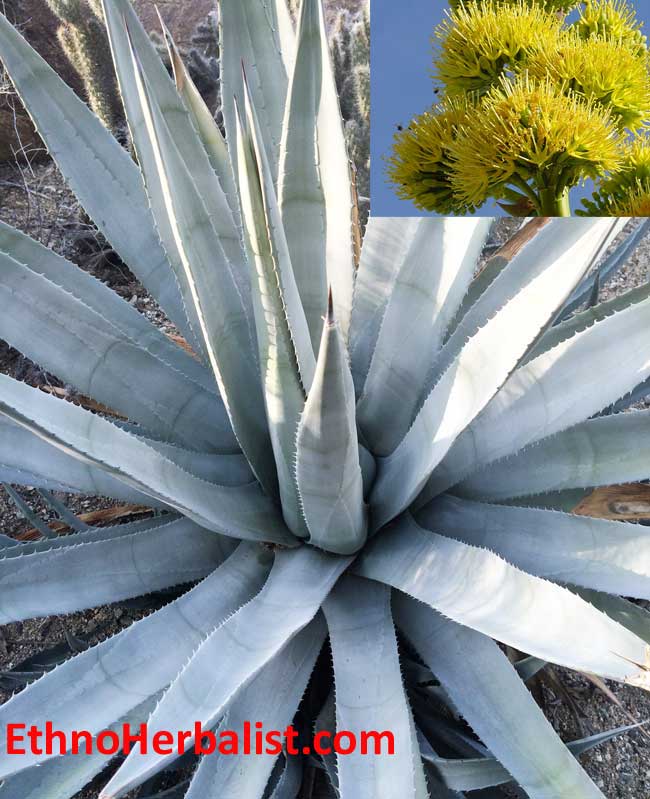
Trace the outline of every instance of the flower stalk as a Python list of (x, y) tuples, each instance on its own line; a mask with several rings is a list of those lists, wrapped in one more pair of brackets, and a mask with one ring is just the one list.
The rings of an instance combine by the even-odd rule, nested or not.
[(565, 217), (571, 215), (569, 196), (569, 191), (565, 188), (559, 195), (556, 188), (550, 189), (542, 189), (539, 194), (539, 203), (540, 201), (539, 215), (544, 216), (558, 216)]

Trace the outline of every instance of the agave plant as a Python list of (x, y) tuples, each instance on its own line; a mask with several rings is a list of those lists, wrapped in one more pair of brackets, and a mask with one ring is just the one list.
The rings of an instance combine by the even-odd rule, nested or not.
[[(534, 799), (603, 797), (574, 757), (595, 740), (563, 745), (523, 683), (544, 660), (648, 689), (649, 614), (616, 595), (650, 598), (646, 528), (565, 513), (585, 487), (648, 478), (650, 469), (639, 448), (648, 434), (647, 412), (591, 418), (650, 377), (650, 289), (640, 289), (552, 325), (581, 293), (594, 260), (622, 225), (607, 219), (556, 220), (542, 227), (516, 255), (502, 253), (475, 275), (490, 220), (371, 219), (355, 275), (356, 240), (349, 170), (319, 0), (304, 0), (295, 33), (283, 0), (220, 0), (225, 141), (202, 103), (169, 39), (175, 85), (126, 0), (105, 0), (104, 8), (118, 80), (137, 155), (137, 163), (1, 16), (0, 55), (50, 151), (95, 223), (186, 337), (193, 357), (104, 285), (16, 229), (0, 224), (0, 337), (112, 412), (96, 413), (0, 375), (0, 481), (147, 503), (160, 512), (152, 519), (23, 544), (0, 540), (0, 622), (65, 613), (177, 586), (196, 585), (157, 611), (52, 670), (0, 707), (0, 798), (69, 797), (103, 769), (111, 756), (8, 755), (5, 730), (9, 721), (97, 733), (120, 724), (148, 721), (149, 731), (243, 727), (245, 719), (283, 730), (301, 708), (303, 726), (353, 731), (391, 729), (397, 756), (352, 754), (318, 762), (332, 781), (327, 794), (348, 797), (449, 797), (514, 780)], [(297, 796), (297, 757), (205, 755), (186, 790), (188, 798)], [(173, 764), (176, 756), (132, 751), (100, 794), (117, 798)], [(514, 668), (496, 641), (529, 655)], [(327, 638), (333, 657), (309, 680)], [(477, 735), (460, 725), (459, 712)]]
[[(386, 161), (387, 176), (397, 195), (425, 211), (458, 215), (476, 212), (492, 197), (511, 216), (571, 216), (571, 190), (593, 179), (606, 211), (594, 215), (642, 215), (643, 187), (632, 185), (641, 195), (625, 208), (608, 206), (606, 186), (626, 172), (625, 152), (641, 135), (650, 111), (650, 87), (647, 43), (633, 6), (624, 0), (591, 0), (584, 2), (529, 0), (457, 0), (434, 31), (435, 50), (433, 59), (436, 103), (396, 132), (392, 152)], [(588, 203), (586, 212), (593, 213), (593, 203)]]

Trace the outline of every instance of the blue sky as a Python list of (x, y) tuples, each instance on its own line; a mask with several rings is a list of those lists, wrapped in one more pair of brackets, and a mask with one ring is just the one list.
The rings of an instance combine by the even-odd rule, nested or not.
[[(444, 9), (448, 8), (448, 0), (372, 0), (371, 13), (371, 202), (373, 216), (402, 216), (423, 215), (411, 203), (397, 198), (385, 179), (383, 156), (389, 152), (396, 126), (400, 124), (405, 126), (413, 116), (426, 110), (434, 100), (433, 85), (430, 75), (432, 64), (431, 35), (434, 27), (443, 17)], [(480, 209), (483, 216), (503, 213), (495, 205), (489, 204)], [(641, 18), (646, 1), (638, 0), (635, 4)], [(650, 25), (646, 24), (644, 31), (650, 37)], [(592, 189), (588, 187), (582, 193), (588, 196)]]

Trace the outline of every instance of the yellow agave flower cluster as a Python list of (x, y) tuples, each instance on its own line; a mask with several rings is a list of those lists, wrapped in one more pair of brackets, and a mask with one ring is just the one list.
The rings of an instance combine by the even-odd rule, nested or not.
[[(435, 209), (447, 216), (462, 210), (462, 201), (457, 197), (452, 184), (453, 173), (448, 167), (451, 151), (460, 130), (466, 126), (469, 120), (469, 103), (462, 98), (446, 98), (436, 109), (415, 117), (399, 137), (400, 152), (389, 161), (393, 181), (398, 195), (403, 199), (411, 200), (421, 209)], [(464, 210), (473, 211), (473, 206), (470, 202)]]
[(608, 2), (601, 0), (592, 0), (586, 2), (579, 18), (575, 24), (575, 28), (584, 39), (594, 36), (612, 39), (616, 41), (625, 41), (640, 50), (646, 47), (646, 38), (641, 31), (641, 26), (637, 21), (634, 11), (630, 8), (624, 0), (612, 0)]
[(586, 211), (581, 215), (604, 216), (650, 216), (650, 135), (645, 134), (625, 144), (621, 162), (618, 169), (600, 183), (598, 192), (594, 194), (592, 199), (585, 202)]
[(567, 15), (569, 2), (544, 2), (540, 0), (458, 0), (434, 34), (437, 47), (433, 78), (445, 88), (441, 101), (398, 133), (386, 169), (398, 195), (413, 202), (419, 209), (447, 214), (472, 212), (492, 196), (514, 214), (569, 215), (569, 190), (586, 178), (607, 179), (625, 166), (627, 142), (650, 121), (650, 55), (638, 21), (625, 0), (590, 0), (583, 4), (577, 21)]

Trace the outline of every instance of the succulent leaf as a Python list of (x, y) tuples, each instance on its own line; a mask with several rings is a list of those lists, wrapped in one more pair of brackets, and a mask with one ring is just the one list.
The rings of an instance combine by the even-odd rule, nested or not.
[(148, 495), (122, 482), (102, 469), (76, 459), (61, 449), (53, 446), (24, 428), (12, 422), (0, 414), (0, 482), (19, 484), (69, 493), (81, 493), (93, 496), (106, 496), (128, 502), (159, 507), (165, 504), (151, 499)]
[(195, 344), (177, 286), (169, 278), (169, 265), (156, 233), (138, 168), (129, 155), (84, 103), (74, 93), (10, 24), (4, 16), (0, 14), (0, 56), (49, 151), (88, 214), (121, 257), (187, 338)]
[(6, 547), (2, 548), (0, 554), (3, 564), (7, 559), (19, 557), (36, 553), (42, 553), (68, 547), (74, 547), (80, 544), (86, 544), (112, 540), (127, 536), (143, 531), (149, 531), (177, 520), (179, 518), (176, 514), (161, 513), (160, 515), (134, 522), (113, 525), (106, 527), (89, 527), (81, 532), (68, 534), (35, 541), (22, 541), (7, 537)]
[(407, 432), (422, 400), (428, 371), (439, 348), (446, 330), (472, 278), (476, 262), (481, 252), (491, 224), (489, 219), (464, 220), (448, 218), (443, 220), (429, 219), (420, 220), (406, 259), (400, 266), (383, 313), (374, 351), (357, 409), (360, 426), (373, 451), (380, 455), (386, 455), (393, 451)]
[(647, 674), (649, 648), (646, 643), (562, 587), (519, 570), (490, 551), (465, 544), (423, 529), (409, 515), (404, 515), (391, 528), (372, 540), (355, 566), (355, 573), (389, 584), (428, 605), (450, 619), (541, 659), (643, 687), (650, 687)]
[[(563, 320), (583, 304), (592, 293), (597, 278), (603, 284), (621, 268), (650, 228), (650, 220), (646, 219), (625, 236), (621, 242), (613, 247), (597, 268), (578, 285), (564, 307), (558, 321)], [(615, 237), (624, 231), (629, 219), (622, 217), (612, 229), (612, 240), (607, 244), (608, 248)]]
[[(234, 452), (238, 450), (225, 410), (209, 374), (125, 301), (103, 284), (91, 278), (86, 282), (78, 279), (78, 268), (25, 236), (22, 248), (25, 258), (24, 264), (0, 250), (0, 267), (3, 273), (0, 295), (4, 310), (0, 318), (0, 335), (10, 344), (78, 390), (161, 436), (189, 446)], [(196, 428), (196, 414), (207, 421), (203, 427)], [(0, 228), (0, 241), (4, 247), (6, 238)], [(147, 373), (147, 382), (142, 384), (142, 373)], [(37, 264), (34, 270), (26, 264)]]
[[(386, 712), (398, 740), (397, 755), (302, 757), (206, 757), (193, 776), (173, 787), (171, 797), (237, 797), (293, 799), (317, 764), (325, 769), (324, 795), (461, 799), (480, 787), (496, 798), (510, 777), (534, 799), (604, 799), (572, 756), (595, 740), (563, 746), (523, 685), (546, 661), (650, 689), (650, 613), (616, 595), (650, 598), (650, 571), (642, 527), (570, 513), (593, 485), (650, 478), (643, 456), (648, 412), (608, 415), (648, 393), (650, 291), (646, 286), (598, 305), (600, 287), (626, 259), (646, 231), (622, 219), (532, 220), (479, 269), (491, 220), (371, 219), (360, 256), (352, 187), (320, 0), (303, 0), (296, 35), (284, 0), (219, 0), (224, 139), (164, 26), (173, 81), (127, 0), (103, 0), (111, 48), (136, 154), (137, 164), (2, 17), (0, 54), (57, 161), (99, 227), (186, 339), (190, 354), (89, 274), (0, 222), (0, 335), (83, 396), (55, 388), (65, 400), (0, 374), (0, 483), (107, 496), (157, 509), (151, 518), (101, 529), (80, 524), (53, 494), (39, 496), (72, 532), (65, 536), (31, 507), (26, 493), (4, 486), (44, 538), (20, 542), (0, 534), (0, 589), (5, 620), (76, 610), (206, 578), (192, 589), (117, 635), (64, 661), (0, 707), (0, 797), (72, 796), (107, 760), (5, 755), (7, 720), (39, 725), (44, 706), (55, 729), (98, 731), (149, 712), (150, 734), (202, 724), (218, 731), (256, 718), (277, 729), (294, 721), (299, 730), (384, 728)], [(575, 158), (594, 173), (621, 154), (613, 123), (588, 101), (521, 74), (508, 84), (502, 72), (522, 72), (544, 35), (557, 38), (561, 17), (514, 1), (503, 7), (513, 26), (535, 19), (525, 54), (509, 51), (508, 30), (495, 31), (507, 48), (500, 56), (488, 48), (479, 75), (456, 75), (485, 85), (496, 141), (476, 140), (484, 168), (452, 181), (439, 169), (466, 146), (479, 100), (450, 99), (401, 137), (412, 163), (391, 162), (424, 202), (454, 203), (459, 179), (467, 204), (501, 153), (513, 186), (503, 186), (503, 200), (526, 212), (568, 211), (566, 197), (537, 196), (503, 147), (509, 113), (532, 134), (514, 148), (543, 171), (553, 161), (566, 188), (575, 176)], [(158, 771), (184, 765), (176, 756), (132, 752), (100, 795), (112, 799), (142, 785), (142, 793), (160, 797)], [(606, 185), (587, 207), (619, 209), (624, 187), (639, 189), (646, 154), (642, 145), (626, 154), (629, 180)], [(454, 7), (466, 31), (496, 12), (496, 0)], [(530, 655), (512, 667), (489, 636)], [(343, 13), (337, 24), (336, 62), (341, 68), (345, 33)], [(50, 668), (70, 654), (65, 647), (44, 654)], [(567, 129), (577, 135), (571, 150), (556, 148)], [(334, 660), (318, 656), (328, 632)], [(21, 681), (40, 676), (26, 660)], [(17, 683), (20, 666), (2, 682)]]
[(179, 519), (164, 526), (154, 525), (152, 530), (140, 530), (129, 535), (0, 560), (0, 587), (3, 597), (0, 622), (4, 624), (45, 615), (69, 613), (118, 601), (202, 578), (215, 569), (232, 548), (232, 543), (186, 519)]
[(549, 266), (561, 259), (579, 265), (580, 270), (575, 273), (576, 284), (592, 265), (592, 260), (601, 250), (607, 240), (608, 230), (614, 223), (599, 219), (596, 224), (582, 227), (578, 224), (564, 224), (564, 219), (552, 219), (506, 264), (497, 271), (498, 262), (483, 279), (480, 274), (477, 279), (483, 290), (475, 299), (441, 349), (428, 376), (427, 385), (432, 388), (462, 350), (468, 339), (474, 335), (520, 291), (534, 280), (545, 273)]
[[(198, 720), (205, 729), (218, 720), (241, 688), (248, 684), (291, 638), (312, 620), (328, 593), (349, 563), (350, 558), (332, 557), (309, 547), (302, 547), (294, 552), (278, 551), (268, 580), (261, 592), (204, 640), (188, 664), (166, 692), (149, 720), (150, 733), (173, 728), (175, 724), (192, 724)], [(175, 755), (140, 754), (135, 748), (121, 766), (102, 792), (101, 799), (113, 799), (122, 795), (165, 766)], [(215, 663), (219, 664), (219, 678), (215, 679)], [(283, 607), (283, 614), (280, 619), (276, 610)], [(294, 590), (295, 583), (302, 587), (299, 593)]]
[[(302, 762), (298, 757), (284, 757), (284, 765), (280, 776), (272, 792), (268, 799), (295, 799), (302, 784), (303, 776), (303, 766)], [(336, 795), (331, 788), (325, 795), (330, 799), (336, 799)]]
[[(396, 638), (390, 607), (391, 590), (388, 586), (367, 582), (357, 576), (347, 575), (342, 578), (324, 603), (334, 662), (336, 698), (336, 727), (359, 736), (364, 728), (383, 732), (389, 719), (397, 757), (382, 757), (370, 751), (366, 755), (357, 752), (338, 758), (339, 791), (344, 795), (353, 793), (361, 799), (372, 799), (380, 794), (387, 799), (399, 799), (416, 796), (416, 769), (422, 777), (422, 764), (417, 753), (417, 765), (412, 755), (412, 724), (408, 700), (403, 690)], [(382, 748), (387, 744), (381, 740)]]
[(647, 537), (646, 529), (638, 524), (598, 519), (536, 508), (508, 507), (446, 496), (435, 500), (418, 513), (418, 523), (438, 533), (496, 553), (509, 563), (533, 575), (612, 594), (626, 594), (632, 597), (645, 598), (650, 597), (650, 562), (645, 561), (642, 544)]
[[(549, 264), (539, 252), (535, 258), (527, 247), (510, 265), (519, 264), (519, 271), (505, 270), (479, 300), (482, 327), (476, 332), (465, 318), (454, 334), (457, 338), (465, 330), (471, 337), (462, 349), (450, 339), (445, 347), (453, 353), (458, 346), (459, 351), (448, 364), (441, 353), (444, 370), (426, 398), (407, 433), (393, 452), (378, 462), (378, 477), (371, 496), (373, 507), (373, 525), (376, 530), (410, 505), (452, 446), (455, 440), (480, 412), (501, 387), (545, 325), (549, 324), (589, 265), (589, 254), (601, 243), (610, 222), (599, 219), (595, 225), (581, 229), (576, 224), (566, 228), (554, 260)], [(554, 229), (548, 226), (538, 235), (550, 244), (546, 232)], [(500, 302), (496, 309), (489, 306), (499, 294)]]
[(650, 411), (632, 411), (589, 420), (543, 440), (507, 458), (491, 463), (489, 468), (478, 471), (460, 483), (454, 490), (457, 495), (497, 502), (502, 500), (574, 488), (614, 485), (647, 479), (647, 448), (650, 444)]
[[(650, 363), (643, 334), (650, 311), (650, 300), (645, 299), (577, 334), (521, 367), (514, 373), (477, 420), (460, 436), (423, 493), (421, 500), (430, 497), (461, 480), (471, 472), (497, 459), (514, 453), (526, 446), (580, 423), (617, 400), (650, 376)], [(594, 365), (598, 358), (611, 365), (606, 382)], [(502, 425), (507, 415), (508, 435), (504, 438)]]
[[(157, 151), (162, 146), (157, 140), (167, 131), (168, 149), (178, 155), (170, 161), (181, 160), (189, 176), (171, 187), (177, 194), (190, 182), (195, 186), (218, 240), (217, 253), (223, 253), (242, 295), (241, 302), (249, 317), (251, 308), (246, 308), (248, 279), (239, 233), (222, 187), (203, 147), (191, 117), (156, 49), (127, 0), (105, 0), (105, 11), (114, 58), (134, 143), (144, 178), (155, 222), (180, 286), (183, 291), (182, 266), (177, 262), (181, 255), (166, 197), (164, 169), (160, 167)], [(193, 325), (198, 323), (197, 333), (201, 333), (200, 322), (187, 299)], [(163, 118), (152, 130), (152, 119), (157, 116)], [(168, 151), (163, 145), (163, 155)]]
[(296, 449), (296, 431), (314, 373), (315, 360), (305, 315), (299, 297), (266, 156), (259, 134), (257, 119), (246, 88), (246, 121), (239, 116), (237, 129), (239, 180), (245, 240), (252, 272), (253, 304), (255, 316), (266, 413), (278, 477), (283, 514), (289, 528), (298, 536), (306, 537), (307, 532), (300, 505), (293, 467)]
[(278, 195), (296, 280), (308, 322), (314, 351), (320, 340), (323, 316), (326, 310), (328, 285), (332, 288), (335, 314), (347, 342), (352, 302), (354, 276), (352, 210), (354, 205), (350, 179), (350, 168), (321, 0), (303, 0), (298, 23), (296, 57), (289, 86), (280, 155)]
[[(326, 637), (327, 628), (320, 612), (307, 626), (293, 637), (286, 645), (237, 696), (224, 716), (218, 729), (233, 731), (243, 737), (245, 723), (254, 718), (256, 724), (261, 722), (263, 730), (284, 730), (292, 721), (304, 693), (318, 655)], [(240, 753), (224, 755), (218, 753), (202, 758), (185, 799), (238, 799), (245, 797), (261, 799), (277, 756), (268, 754), (251, 757)], [(298, 760), (294, 755), (290, 760)]]
[(260, 116), (261, 135), (275, 182), (277, 178), (281, 137), (289, 77), (293, 63), (295, 43), (284, 0), (269, 0), (265, 2), (242, 2), (238, 0), (218, 0), (222, 110), (229, 153), (235, 175), (239, 172), (236, 144), (237, 113), (234, 98), (244, 98), (242, 65), (246, 72), (253, 103)]
[[(145, 178), (154, 177), (154, 184), (149, 188), (155, 220), (163, 223), (159, 231), (168, 251), (176, 254), (171, 262), (180, 285), (185, 304), (193, 308), (208, 357), (239, 442), (260, 482), (271, 495), (275, 494), (276, 479), (272, 466), (272, 455), (263, 413), (263, 398), (259, 382), (259, 372), (254, 344), (250, 283), (238, 235), (232, 219), (215, 223), (228, 212), (225, 196), (188, 119), (183, 105), (167, 76), (156, 76), (162, 65), (159, 60), (145, 73), (143, 63), (133, 48), (129, 31), (122, 20), (123, 31), (111, 35), (111, 40), (120, 43), (130, 64), (146, 133), (142, 159)], [(180, 114), (163, 113), (161, 103), (166, 103), (169, 92), (175, 97), (175, 108)], [(206, 197), (213, 201), (218, 197), (222, 201), (211, 211), (204, 201)], [(145, 35), (138, 23), (134, 31)]]
[[(532, 799), (604, 799), (602, 792), (598, 789), (557, 736), (510, 663), (493, 641), (466, 627), (462, 627), (429, 610), (424, 605), (397, 594), (395, 602), (395, 611), (398, 622), (422, 657), (437, 675), (458, 709), (491, 750)], [(467, 684), (472, 686), (472, 692), (465, 691)]]
[(367, 538), (367, 511), (363, 495), (363, 483), (356, 426), (354, 389), (345, 344), (330, 304), (323, 329), (315, 375), (298, 428), (296, 447), (296, 477), (302, 508), (310, 535), (309, 542), (333, 552), (348, 554), (358, 551)]
[[(257, 112), (253, 105), (248, 83), (244, 80), (246, 122), (242, 126), (237, 139), (246, 157), (246, 164), (240, 164), (240, 182), (242, 193), (248, 200), (248, 217), (245, 222), (245, 238), (249, 245), (249, 259), (256, 269), (259, 292), (263, 294), (262, 279), (264, 275), (264, 288), (277, 295), (275, 315), (279, 316), (286, 315), (287, 332), (304, 391), (308, 391), (314, 376), (315, 363), (314, 348), (310, 339), (307, 318), (299, 292), (281, 215), (266, 153), (264, 149)], [(260, 321), (257, 328), (263, 330), (263, 326)]]
[(527, 354), (523, 362), (525, 364), (584, 330), (614, 314), (650, 297), (650, 284), (644, 284), (596, 305), (593, 305), (580, 312), (574, 313), (567, 319), (548, 329), (535, 346)]
[(184, 102), (193, 124), (202, 142), (211, 165), (226, 196), (234, 220), (239, 223), (239, 207), (233, 169), (224, 137), (214, 117), (193, 81), (189, 72), (182, 59), (180, 52), (161, 17), (161, 26), (163, 30), (177, 90)]
[(292, 539), (270, 499), (264, 495), (257, 483), (236, 487), (223, 487), (192, 474), (138, 438), (108, 421), (82, 408), (54, 398), (4, 375), (0, 375), (0, 412), (47, 441), (81, 460), (106, 470), (109, 474), (166, 504), (183, 509), (184, 514), (210, 529), (237, 537), (291, 544)]
[[(40, 799), (44, 796), (55, 796), (59, 799), (71, 799), (105, 768), (112, 758), (111, 755), (101, 754), (96, 750), (91, 754), (83, 754), (82, 756), (66, 755), (52, 759), (36, 767), (29, 768), (3, 781), (0, 785), (0, 799), (13, 799), (19, 795), (22, 799)], [(139, 705), (107, 728), (119, 732), (123, 724), (129, 724), (134, 728), (145, 721), (154, 703), (150, 698)]]
[(650, 644), (650, 612), (629, 600), (620, 597), (589, 589), (573, 587), (572, 590), (596, 608), (624, 627), (637, 635)]
[(155, 695), (172, 681), (200, 643), (209, 633), (259, 591), (268, 574), (271, 559), (262, 557), (258, 549), (242, 542), (232, 556), (193, 589), (157, 612), (140, 620), (118, 634), (83, 652), (51, 671), (0, 707), (2, 753), (0, 757), (0, 779), (51, 759), (52, 755), (30, 753), (20, 758), (6, 754), (6, 722), (18, 718), (37, 725), (44, 706), (48, 708), (48, 718), (55, 728), (68, 733), (79, 728), (79, 708), (87, 703), (92, 710), (83, 720), (90, 733), (99, 732), (143, 701)]
[(412, 218), (377, 218), (371, 217), (368, 222), (355, 283), (349, 343), (351, 365), (357, 396), (361, 394), (376, 345), (382, 320), (391, 291), (401, 267), (408, 258), (414, 239), (423, 220)]
[[(443, 758), (422, 753), (426, 765), (443, 778), (446, 784), (456, 789), (470, 791), (494, 787), (512, 782), (512, 775), (493, 757), (469, 758)], [(612, 739), (638, 728), (639, 725), (627, 725), (610, 730), (567, 743), (568, 750), (576, 756)]]

